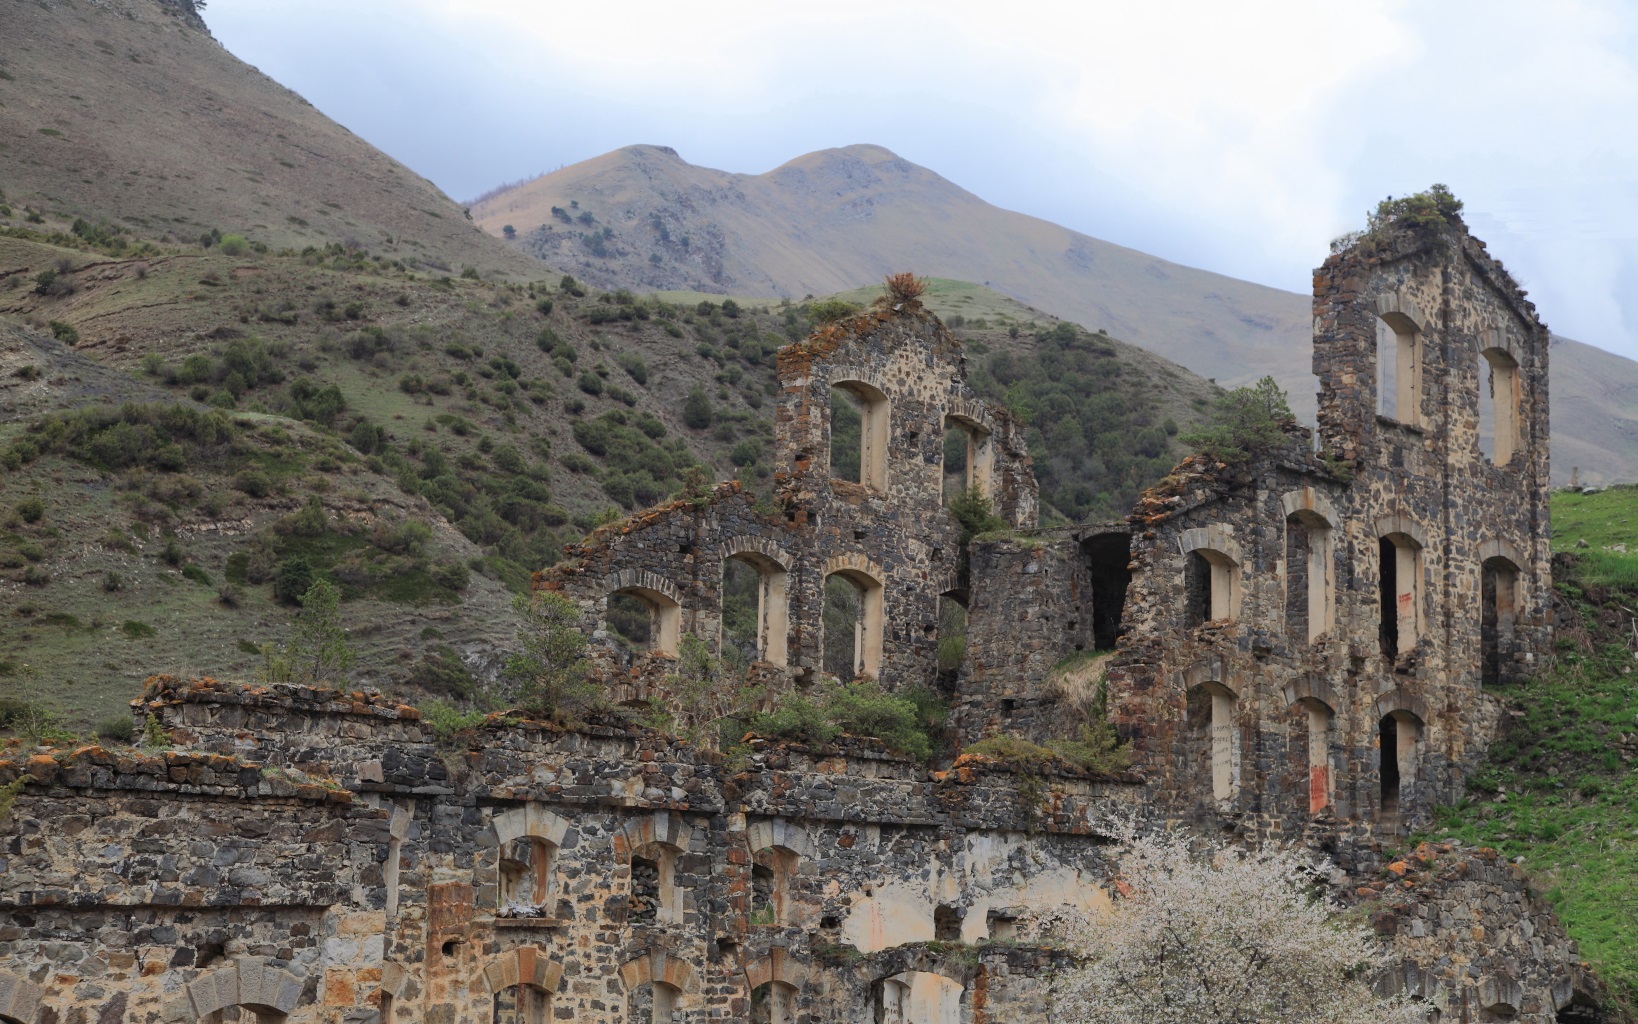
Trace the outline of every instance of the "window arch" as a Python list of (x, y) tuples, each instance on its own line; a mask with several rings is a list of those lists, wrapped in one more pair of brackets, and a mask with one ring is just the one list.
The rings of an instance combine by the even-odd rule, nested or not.
[(1186, 625), (1197, 626), (1209, 621), (1233, 622), (1240, 616), (1242, 552), (1228, 527), (1215, 524), (1208, 527), (1185, 530), (1181, 538), (1181, 547), (1185, 557)]
[(787, 665), (789, 624), (788, 588), (789, 576), (784, 563), (754, 549), (736, 549), (724, 554), (721, 594), (722, 648), (726, 653), (731, 648), (758, 660), (781, 666)]
[(1480, 614), (1481, 686), (1492, 687), (1504, 681), (1505, 659), (1517, 617), (1519, 567), (1514, 561), (1503, 555), (1494, 555), (1481, 562), (1481, 610)]
[(23, 977), (4, 971), (0, 971), (0, 1018), (18, 1022), (31, 1022), (35, 1020), (39, 1010), (39, 1004), (44, 994), (40, 988)]
[(1423, 577), (1421, 530), (1404, 517), (1386, 517), (1378, 521), (1379, 640), (1383, 657), (1391, 662), (1414, 650), (1419, 640), (1423, 615)]
[(692, 842), (692, 831), (679, 816), (665, 811), (629, 820), (613, 838), (615, 858), (629, 867), (628, 922), (635, 924), (681, 924), (684, 916), (683, 892), (677, 876), (678, 860)]
[(545, 840), (534, 836), (524, 836), (514, 840), (501, 853), (499, 869), (498, 915), (506, 917), (526, 917), (547, 916), (553, 888), (552, 882), (556, 848)]
[(655, 951), (621, 965), (618, 972), (626, 994), (625, 1017), (626, 1024), (672, 1024), (683, 1007), (685, 996), (699, 992), (699, 981), (693, 969), (684, 961), (661, 950)]
[(942, 477), (941, 495), (945, 504), (972, 489), (987, 498), (992, 494), (994, 459), (992, 432), (981, 420), (965, 412), (953, 410), (943, 418)]
[(857, 483), (884, 492), (887, 486), (887, 454), (890, 420), (890, 403), (885, 393), (877, 387), (862, 380), (845, 379), (833, 381), (831, 387), (831, 478)]
[(1416, 779), (1423, 720), (1408, 709), (1391, 710), (1379, 720), (1380, 792), (1381, 822), (1387, 828), (1399, 828), (1404, 800)]
[(1286, 514), (1285, 557), (1285, 617), (1288, 636), (1299, 642), (1314, 642), (1334, 627), (1336, 588), (1334, 558), (1337, 519), (1327, 500), (1308, 486), (1283, 496), (1282, 507)]
[(795, 1024), (798, 991), (794, 986), (780, 981), (771, 981), (752, 989), (750, 1018), (751, 1024)]
[(1188, 733), (1191, 743), (1199, 752), (1190, 759), (1205, 766), (1205, 774), (1210, 778), (1212, 798), (1220, 802), (1232, 800), (1239, 792), (1239, 747), (1236, 723), (1237, 698), (1234, 692), (1217, 680), (1205, 680), (1188, 692)]
[(961, 1018), (961, 1002), (965, 989), (959, 982), (935, 973), (923, 971), (910, 971), (879, 980), (874, 987), (874, 1024), (958, 1024)]
[(1378, 316), (1376, 346), (1378, 413), (1388, 418), (1410, 426), (1421, 426), (1420, 398), (1423, 357), (1423, 325), (1425, 318), (1411, 301), (1395, 292), (1378, 297), (1376, 307)]
[(657, 588), (640, 585), (627, 585), (616, 588), (609, 596), (604, 625), (639, 650), (674, 656), (677, 652), (681, 633), (681, 605), (675, 598)]
[(1478, 362), (1479, 384), (1478, 402), (1480, 413), (1479, 443), (1482, 451), (1497, 466), (1507, 466), (1521, 445), (1521, 378), (1518, 361), (1512, 350), (1505, 332), (1499, 329), (1490, 329), (1483, 332)]
[(874, 677), (880, 675), (885, 625), (885, 592), (880, 576), (874, 571), (855, 564), (837, 563), (825, 572), (822, 620), (823, 672), (845, 678), (862, 675)]
[(166, 1017), (173, 1020), (187, 1019), (188, 1015), (207, 1024), (220, 1024), (228, 1007), (251, 1012), (258, 1024), (281, 1024), (299, 1001), (304, 985), (304, 979), (277, 965), (272, 959), (264, 957), (239, 957), (225, 965), (203, 973), (186, 987), (184, 997), (188, 1005), (172, 1005), (167, 1008)]
[(547, 1024), (550, 1018), (551, 1002), (561, 980), (561, 966), (552, 961), (545, 950), (530, 945), (503, 952), (484, 967), (482, 978), (492, 997), (492, 1024)]

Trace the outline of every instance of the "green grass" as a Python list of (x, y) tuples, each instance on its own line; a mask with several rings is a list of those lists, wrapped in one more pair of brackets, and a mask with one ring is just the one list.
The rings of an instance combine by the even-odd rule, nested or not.
[[(1594, 493), (1558, 492), (1553, 497), (1553, 551), (1579, 551), (1585, 560), (1584, 579), (1590, 582), (1623, 587), (1638, 587), (1638, 485), (1620, 485)], [(1577, 546), (1584, 539), (1587, 548)]]
[(1468, 800), (1439, 814), (1438, 831), (1469, 843), (1494, 847), (1509, 857), (1520, 857), (1624, 1012), (1631, 1016), (1638, 1002), (1638, 862), (1638, 663), (1633, 650), (1632, 616), (1624, 608), (1638, 608), (1638, 586), (1617, 582), (1610, 569), (1630, 567), (1629, 559), (1596, 548), (1616, 544), (1638, 545), (1638, 488), (1623, 487), (1592, 495), (1561, 493), (1553, 497), (1555, 548), (1571, 548), (1581, 536), (1591, 545), (1570, 571), (1558, 570), (1557, 588), (1569, 612), (1559, 621), (1557, 664), (1524, 684), (1496, 690), (1513, 712), (1508, 730), (1491, 749), (1489, 763), (1470, 780)]

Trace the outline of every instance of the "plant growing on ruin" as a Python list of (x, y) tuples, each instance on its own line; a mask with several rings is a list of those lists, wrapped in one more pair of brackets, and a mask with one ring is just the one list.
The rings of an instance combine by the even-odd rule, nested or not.
[(1265, 376), (1254, 385), (1230, 390), (1218, 397), (1211, 420), (1205, 427), (1180, 433), (1179, 441), (1199, 453), (1231, 465), (1247, 462), (1253, 455), (1281, 445), (1287, 439), (1281, 425), (1293, 419), (1286, 395), (1271, 376)]
[(878, 300), (878, 304), (888, 307), (909, 303), (920, 304), (920, 297), (926, 292), (927, 284), (926, 278), (917, 278), (912, 272), (902, 272), (887, 275), (884, 280), (884, 293)]
[(1462, 223), (1461, 212), (1464, 205), (1445, 184), (1436, 183), (1427, 190), (1398, 198), (1389, 196), (1379, 202), (1375, 210), (1367, 214), (1366, 230), (1348, 233), (1331, 241), (1332, 253), (1341, 252), (1362, 243), (1373, 246), (1385, 240), (1395, 227), (1428, 228)]
[(1116, 823), (1110, 831), (1123, 843), (1117, 886), (1120, 894), (1108, 911), (1079, 930), (1084, 966), (1068, 976), (1056, 1018), (1071, 1024), (1123, 1024), (1136, 1020), (1168, 1024), (1419, 1024), (1426, 1019), (1426, 1008), (1399, 998), (1385, 999), (1371, 992), (1372, 975), (1388, 967), (1388, 955), (1365, 927), (1345, 921), (1335, 901), (1317, 893), (1323, 869), (1300, 851), (1269, 846), (1246, 852), (1181, 831), (1139, 835), (1133, 822)]
[(589, 679), (589, 663), (585, 657), (586, 639), (580, 629), (579, 606), (562, 594), (544, 590), (514, 597), (513, 606), (526, 622), (518, 637), (521, 650), (507, 658), (500, 676), (509, 698), (528, 711), (571, 720), (599, 705), (600, 693)]

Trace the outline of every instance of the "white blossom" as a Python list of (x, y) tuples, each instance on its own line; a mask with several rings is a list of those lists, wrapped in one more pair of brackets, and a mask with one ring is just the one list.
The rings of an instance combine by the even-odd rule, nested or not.
[(1143, 835), (1128, 821), (1111, 829), (1124, 844), (1111, 908), (1078, 930), (1085, 965), (1065, 979), (1054, 1020), (1070, 1024), (1406, 1024), (1426, 1022), (1428, 1005), (1374, 996), (1369, 983), (1389, 965), (1388, 953), (1360, 923), (1350, 923), (1323, 889), (1324, 870), (1302, 852), (1269, 846), (1249, 851), (1204, 841), (1180, 831)]

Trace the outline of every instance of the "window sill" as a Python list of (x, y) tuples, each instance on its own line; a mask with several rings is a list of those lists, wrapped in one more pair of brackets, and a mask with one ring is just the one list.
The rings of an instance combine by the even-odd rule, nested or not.
[(1418, 424), (1403, 421), (1377, 412), (1376, 420), (1379, 425), (1395, 427), (1414, 434), (1421, 435), (1426, 434), (1427, 428)]

